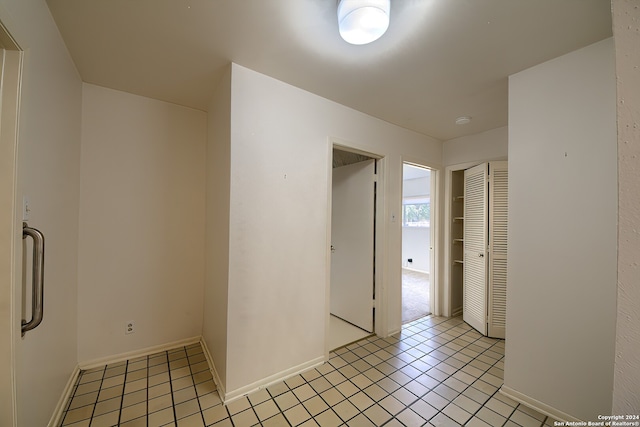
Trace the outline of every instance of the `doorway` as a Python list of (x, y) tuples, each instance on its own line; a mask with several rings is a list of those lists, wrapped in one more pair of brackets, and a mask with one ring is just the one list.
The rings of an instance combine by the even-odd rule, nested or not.
[(332, 151), (331, 218), (331, 246), (329, 350), (333, 350), (374, 334), (375, 266), (375, 222), (377, 186), (376, 178), (377, 170), (377, 159), (364, 154), (352, 152), (334, 147)]
[(431, 169), (418, 165), (404, 162), (403, 166), (402, 215), (402, 323), (405, 324), (421, 318), (431, 313), (431, 288), (433, 259), (432, 205), (432, 197), (433, 173)]

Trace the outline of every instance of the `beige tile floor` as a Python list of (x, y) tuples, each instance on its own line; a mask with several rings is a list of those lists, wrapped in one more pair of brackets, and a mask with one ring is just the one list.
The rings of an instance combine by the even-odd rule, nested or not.
[(201, 348), (198, 344), (81, 372), (79, 379), (62, 421), (62, 426), (89, 427), (116, 426), (215, 426), (219, 427), (280, 426), (364, 427), (371, 426), (407, 427), (418, 426), (489, 426), (524, 427), (553, 425), (553, 420), (501, 395), (498, 390), (502, 383), (504, 350), (504, 341), (483, 337), (458, 318), (450, 319), (429, 316), (404, 325), (401, 334), (384, 339), (373, 336), (332, 352), (329, 362), (225, 405), (221, 403)]

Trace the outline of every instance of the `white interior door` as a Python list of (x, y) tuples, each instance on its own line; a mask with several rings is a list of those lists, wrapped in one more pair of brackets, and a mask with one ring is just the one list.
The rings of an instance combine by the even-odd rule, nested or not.
[(373, 332), (374, 246), (374, 194), (375, 160), (370, 160), (333, 169), (332, 198), (332, 223), (331, 234), (332, 242), (330, 306), (331, 313), (369, 332)]
[(506, 161), (490, 162), (489, 167), (489, 266), (488, 336), (498, 338), (505, 338), (506, 326), (507, 271), (508, 185), (508, 170)]
[(487, 335), (487, 235), (488, 219), (487, 214), (488, 210), (487, 201), (487, 163), (465, 170), (464, 176), (464, 221), (463, 244), (464, 248), (463, 267), (463, 320), (484, 335)]
[[(18, 426), (17, 410), (34, 403), (34, 399), (18, 400), (16, 392), (18, 386), (23, 385), (23, 378), (16, 369), (24, 360), (20, 351), (24, 341), (20, 335), (20, 316), (23, 312), (19, 303), (22, 296), (18, 284), (22, 283), (21, 277), (22, 255), (22, 228), (17, 216), (19, 211), (16, 200), (18, 191), (18, 151), (17, 130), (20, 93), (22, 54), (4, 28), (0, 25), (0, 155), (2, 165), (0, 169), (0, 251), (0, 326), (0, 426)], [(38, 393), (34, 393), (29, 397), (33, 397)], [(32, 405), (29, 410), (34, 410)]]

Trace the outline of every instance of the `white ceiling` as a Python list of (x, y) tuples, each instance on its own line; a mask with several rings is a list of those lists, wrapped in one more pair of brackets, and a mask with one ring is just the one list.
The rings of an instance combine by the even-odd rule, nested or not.
[[(335, 0), (46, 0), (82, 78), (86, 82), (205, 110), (225, 66), (234, 62), (392, 123), (443, 140), (496, 128), (507, 124), (507, 76), (547, 60), (611, 36), (610, 0), (391, 0), (391, 19), (389, 31), (379, 40), (369, 45), (352, 47), (338, 36)], [(461, 115), (473, 116), (472, 122), (464, 126), (456, 126), (454, 120)]]

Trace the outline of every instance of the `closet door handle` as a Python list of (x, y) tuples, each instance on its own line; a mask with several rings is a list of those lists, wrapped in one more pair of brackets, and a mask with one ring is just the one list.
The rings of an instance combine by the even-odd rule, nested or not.
[(28, 331), (35, 329), (42, 321), (43, 317), (43, 311), (44, 285), (43, 281), (44, 267), (44, 236), (39, 230), (29, 227), (27, 223), (23, 221), (23, 239), (30, 236), (33, 240), (32, 284), (32, 303), (31, 320), (27, 321), (22, 319), (22, 337)]

